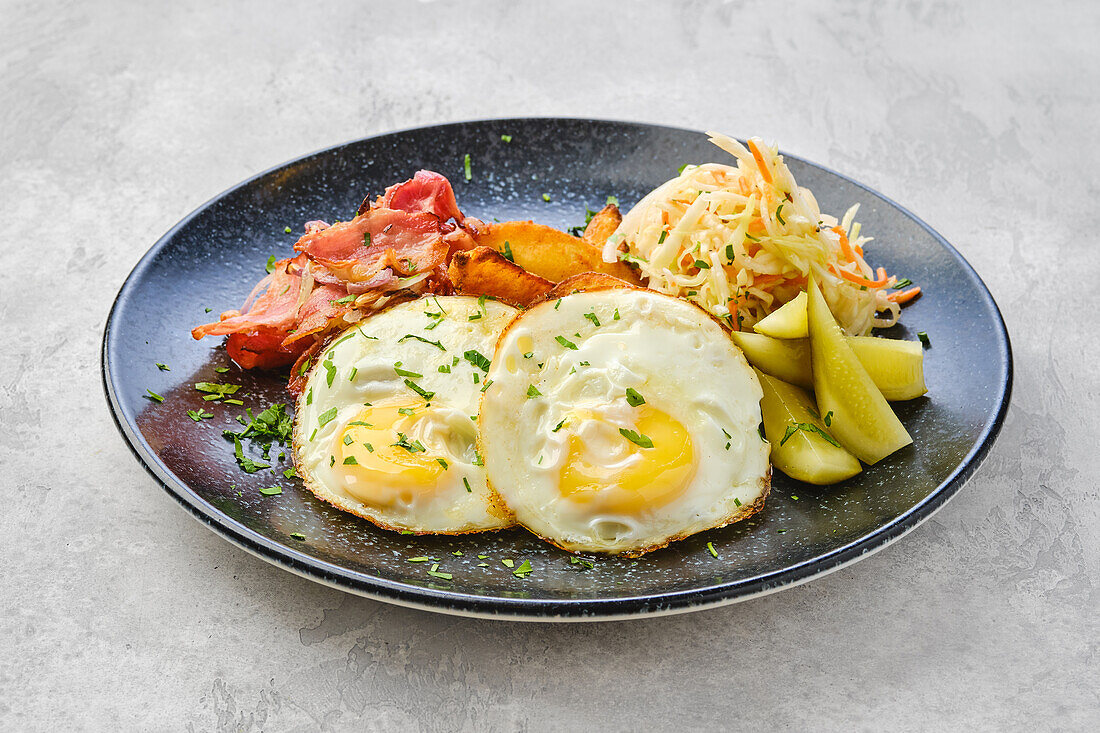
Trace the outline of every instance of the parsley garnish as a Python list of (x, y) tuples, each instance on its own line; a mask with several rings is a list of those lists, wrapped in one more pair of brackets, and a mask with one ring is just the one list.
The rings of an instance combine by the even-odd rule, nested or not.
[(443, 351), (447, 351), (440, 341), (433, 341), (417, 335), (411, 334), (407, 334), (398, 340), (398, 344), (410, 339), (414, 339), (421, 342), (438, 348)]
[(562, 346), (569, 349), (574, 350), (578, 349), (577, 345), (563, 336), (560, 335), (555, 337), (555, 340)]
[(521, 565), (513, 570), (513, 574), (514, 576), (523, 578), (530, 574), (534, 570), (530, 564), (529, 560), (525, 559), (521, 564)]
[(642, 395), (632, 388), (626, 388), (626, 399), (629, 405), (636, 407), (646, 403), (646, 401)]
[(658, 240), (658, 245), (663, 244), (668, 235), (668, 231), (666, 230), (662, 230)]
[(278, 486), (270, 486), (272, 487), (260, 488), (259, 493), (265, 496), (271, 496), (278, 495), (282, 493), (282, 488)]
[(359, 465), (354, 455), (348, 456), (343, 459), (342, 465)]
[(504, 248), (502, 254), (508, 261), (513, 263), (515, 262), (512, 250), (511, 251), (510, 243), (506, 240), (504, 244)]
[(318, 426), (323, 427), (333, 420), (336, 416), (337, 412), (337, 408), (333, 407), (318, 416)]
[(468, 321), (472, 321), (479, 320), (485, 316), (487, 316), (487, 311), (485, 307), (485, 303), (488, 297), (487, 295), (480, 295), (478, 299), (477, 305), (479, 312), (468, 317)]
[(558, 432), (563, 426), (566, 421), (567, 420), (563, 418), (552, 430), (551, 432), (554, 433)]
[(480, 390), (483, 393), (492, 385), (494, 380), (488, 378), (484, 383)]
[(570, 565), (579, 565), (583, 569), (591, 569), (595, 567), (595, 564), (591, 561), (580, 558), (573, 556), (569, 558)]
[(901, 289), (905, 287), (913, 284), (912, 280), (908, 278), (904, 278), (897, 281), (892, 287), (892, 289)]
[(776, 218), (780, 225), (784, 225), (786, 223), (781, 214), (784, 204), (780, 204), (777, 208), (776, 213)]
[(435, 460), (441, 465), (441, 467), (445, 470), (449, 469), (448, 468), (448, 464), (446, 460), (440, 457)]
[(472, 489), (466, 477), (463, 477), (463, 483), (468, 493), (472, 493)]
[(739, 507), (743, 505), (742, 504), (741, 502), (738, 498), (734, 497), (734, 502), (735, 506)]
[(549, 193), (542, 193), (542, 198), (544, 202), (549, 202), (551, 201), (551, 197)]
[(425, 390), (414, 382), (407, 378), (403, 381), (407, 387), (425, 399), (425, 401), (430, 401), (434, 397), (435, 393), (430, 391)]
[(437, 372), (442, 373), (451, 373), (451, 367), (445, 364), (441, 365), (437, 368)]
[(201, 392), (208, 393), (208, 397), (204, 397), (207, 401), (221, 399), (227, 396), (234, 394), (241, 389), (241, 385), (202, 382), (194, 384), (195, 389)]
[(735, 258), (735, 252), (734, 248), (732, 244), (727, 244), (725, 250), (726, 257), (728, 262), (732, 263)]
[(234, 454), (238, 464), (245, 473), (253, 474), (262, 469), (270, 467), (270, 464), (258, 463), (249, 458), (244, 455), (240, 437), (234, 433), (230, 433), (234, 444)]
[(200, 422), (204, 419), (209, 419), (213, 417), (213, 413), (208, 413), (201, 410), (187, 410), (187, 416), (196, 422)]
[(170, 368), (166, 365), (162, 363), (155, 363), (159, 370), (164, 371), (170, 371)]
[(584, 317), (593, 323), (595, 327), (600, 327), (601, 324), (597, 316), (594, 312), (582, 314)]
[(708, 542), (706, 546), (708, 551), (714, 558), (718, 558), (718, 553), (714, 547), (712, 542)]
[(683, 173), (686, 168), (690, 167), (695, 165), (696, 164), (686, 163), (679, 167), (677, 171), (678, 175)]
[(472, 178), (471, 161), (471, 157), (469, 153), (464, 155), (463, 163), (464, 177), (467, 182), (471, 180)]
[(501, 140), (506, 143), (510, 143), (512, 140), (512, 136), (509, 134), (502, 134), (500, 137)]
[(929, 337), (927, 333), (923, 331), (919, 331), (917, 335), (924, 348), (928, 348), (932, 345)]
[(711, 265), (707, 262), (700, 259), (695, 259), (694, 266), (699, 269), (710, 269)]
[(475, 350), (467, 350), (463, 356), (469, 363), (485, 372), (487, 372), (490, 366), (490, 360), (479, 352)]
[(832, 419), (833, 411), (828, 411), (824, 417), (823, 421), (826, 427), (830, 427)]
[(780, 446), (784, 445), (798, 430), (811, 433), (816, 433), (820, 435), (829, 443), (839, 448), (839, 443), (824, 431), (812, 423), (798, 423), (788, 425), (785, 433), (780, 442)]
[(613, 315), (613, 320), (620, 320), (620, 315), (618, 309), (616, 308)]
[(298, 476), (294, 467), (290, 467), (283, 472), (284, 478), (293, 478)]
[(350, 294), (348, 295), (332, 301), (333, 303), (338, 304), (344, 304), (352, 302), (356, 300), (358, 296), (354, 294)]
[(623, 428), (620, 428), (619, 431), (622, 436), (639, 446), (643, 448), (653, 448), (653, 442), (649, 437), (634, 431)]
[(534, 385), (530, 385), (527, 391), (527, 395), (528, 399), (536, 397), (542, 396), (542, 394)]
[(563, 299), (559, 298), (555, 301), (554, 309), (557, 310), (560, 308), (561, 300)]
[(421, 378), (424, 376), (419, 373), (406, 370), (401, 368), (402, 362), (396, 362), (394, 365), (394, 371), (398, 376), (416, 378)]
[(160, 403), (164, 402), (164, 397), (146, 388), (146, 395), (142, 395), (145, 397), (156, 402)]
[(396, 447), (400, 447), (411, 453), (426, 452), (426, 449), (420, 441), (416, 440), (409, 440), (406, 434), (397, 431), (398, 441), (391, 445)]
[(275, 269), (276, 261), (275, 257), (272, 254), (268, 259), (265, 268), (268, 274), (272, 273)]

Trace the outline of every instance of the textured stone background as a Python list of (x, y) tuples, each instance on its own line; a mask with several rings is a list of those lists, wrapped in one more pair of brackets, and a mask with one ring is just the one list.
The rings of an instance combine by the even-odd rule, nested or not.
[[(423, 730), (684, 729), (703, 725), (787, 729), (1094, 729), (1100, 721), (1100, 503), (1098, 499), (1097, 234), (1100, 11), (1095, 3), (974, 3), (743, 2), (441, 2), (313, 3), (300, 12), (272, 3), (0, 2), (0, 319), (9, 335), (0, 355), (0, 654), (0, 729), (251, 730)], [(529, 114), (625, 118), (767, 136), (791, 151), (854, 176), (910, 207), (953, 242), (983, 275), (1004, 311), (1014, 342), (1017, 388), (1005, 428), (987, 462), (956, 499), (910, 536), (863, 562), (807, 585), (740, 605), (678, 617), (593, 625), (527, 625), (461, 619), (387, 606), (317, 586), (243, 554), (190, 518), (136, 463), (111, 423), (99, 385), (99, 342), (111, 300), (133, 264), (155, 239), (195, 206), (248, 175), (321, 146), (406, 126), (478, 117)]]

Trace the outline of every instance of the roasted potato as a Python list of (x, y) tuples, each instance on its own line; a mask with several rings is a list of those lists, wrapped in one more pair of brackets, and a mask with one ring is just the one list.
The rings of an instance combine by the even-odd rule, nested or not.
[(590, 220), (583, 233), (582, 238), (601, 248), (612, 234), (618, 227), (622, 220), (621, 214), (616, 204), (607, 204), (598, 212)]
[(602, 257), (602, 248), (585, 239), (574, 237), (565, 232), (529, 221), (510, 221), (497, 223), (485, 223), (470, 232), (478, 245), (489, 247), (499, 252), (509, 253), (515, 264), (531, 273), (555, 283), (584, 272), (598, 272), (608, 274), (633, 284), (641, 284), (633, 269), (621, 262), (605, 263)]
[(503, 302), (519, 307), (525, 307), (542, 297), (555, 286), (552, 282), (526, 271), (489, 247), (479, 246), (467, 251), (455, 252), (449, 267), (449, 278), (458, 292), (471, 295), (489, 295)]

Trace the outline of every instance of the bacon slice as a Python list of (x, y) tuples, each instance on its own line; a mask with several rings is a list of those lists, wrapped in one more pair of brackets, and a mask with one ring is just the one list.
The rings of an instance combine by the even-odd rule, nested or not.
[(340, 222), (322, 230), (311, 231), (298, 240), (294, 250), (307, 254), (311, 259), (323, 265), (339, 279), (350, 282), (361, 282), (369, 280), (385, 268), (391, 268), (395, 274), (409, 275), (438, 267), (444, 264), (449, 249), (440, 234), (440, 220), (433, 214), (408, 212), (385, 208), (372, 208), (349, 222)]
[(199, 326), (191, 331), (193, 338), (200, 339), (207, 335), (225, 335), (256, 330), (260, 328), (286, 331), (292, 327), (295, 321), (302, 289), (304, 268), (308, 262), (304, 254), (295, 258), (282, 260), (276, 263), (271, 274), (260, 281), (246, 300), (245, 304), (240, 311), (231, 310), (221, 314), (219, 321)]
[(275, 369), (294, 362), (302, 351), (309, 346), (310, 341), (300, 341), (288, 347), (283, 345), (286, 335), (286, 330), (262, 326), (254, 329), (232, 333), (227, 337), (226, 346), (229, 356), (243, 368)]
[(333, 322), (343, 316), (349, 309), (348, 304), (336, 302), (348, 296), (346, 288), (333, 285), (323, 285), (314, 289), (299, 310), (297, 324), (292, 333), (288, 334), (282, 344), (285, 348), (304, 338), (325, 332)]
[[(446, 222), (451, 219), (461, 222), (463, 218), (458, 206), (451, 184), (443, 175), (427, 170), (420, 170), (409, 180), (390, 186), (371, 208), (385, 208), (401, 210), (411, 213), (427, 213), (435, 215), (441, 223)], [(361, 214), (370, 205), (365, 201), (360, 210)]]

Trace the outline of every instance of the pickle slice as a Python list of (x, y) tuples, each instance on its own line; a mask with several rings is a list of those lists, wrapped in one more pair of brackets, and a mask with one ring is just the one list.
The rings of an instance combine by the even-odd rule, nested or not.
[[(923, 350), (919, 342), (871, 337), (847, 338), (850, 347), (878, 389), (888, 401), (902, 401), (919, 397), (927, 392), (923, 371)], [(731, 336), (751, 365), (768, 374), (805, 389), (813, 389), (809, 339), (778, 339), (750, 332), (733, 332)]]
[(771, 445), (771, 461), (774, 466), (793, 479), (817, 485), (828, 485), (850, 478), (862, 470), (858, 460), (828, 437), (828, 428), (818, 416), (812, 398), (805, 390), (757, 370), (763, 393), (761, 408), (765, 434)]
[(902, 401), (917, 398), (927, 393), (923, 369), (923, 349), (920, 342), (872, 337), (854, 337), (847, 340), (856, 356), (886, 400), (891, 401)]
[(808, 334), (806, 305), (807, 301), (807, 293), (803, 290), (793, 299), (754, 325), (753, 329), (758, 333), (775, 338), (784, 339), (806, 338)]
[(731, 336), (736, 345), (742, 350), (749, 363), (761, 371), (784, 381), (806, 389), (813, 389), (813, 381), (810, 363), (810, 348), (808, 339), (777, 339), (760, 334), (748, 332), (732, 332)]
[(815, 281), (811, 279), (809, 288), (808, 321), (814, 388), (819, 414), (832, 413), (830, 432), (847, 450), (865, 463), (873, 464), (912, 442), (911, 438), (856, 356), (832, 315)]

